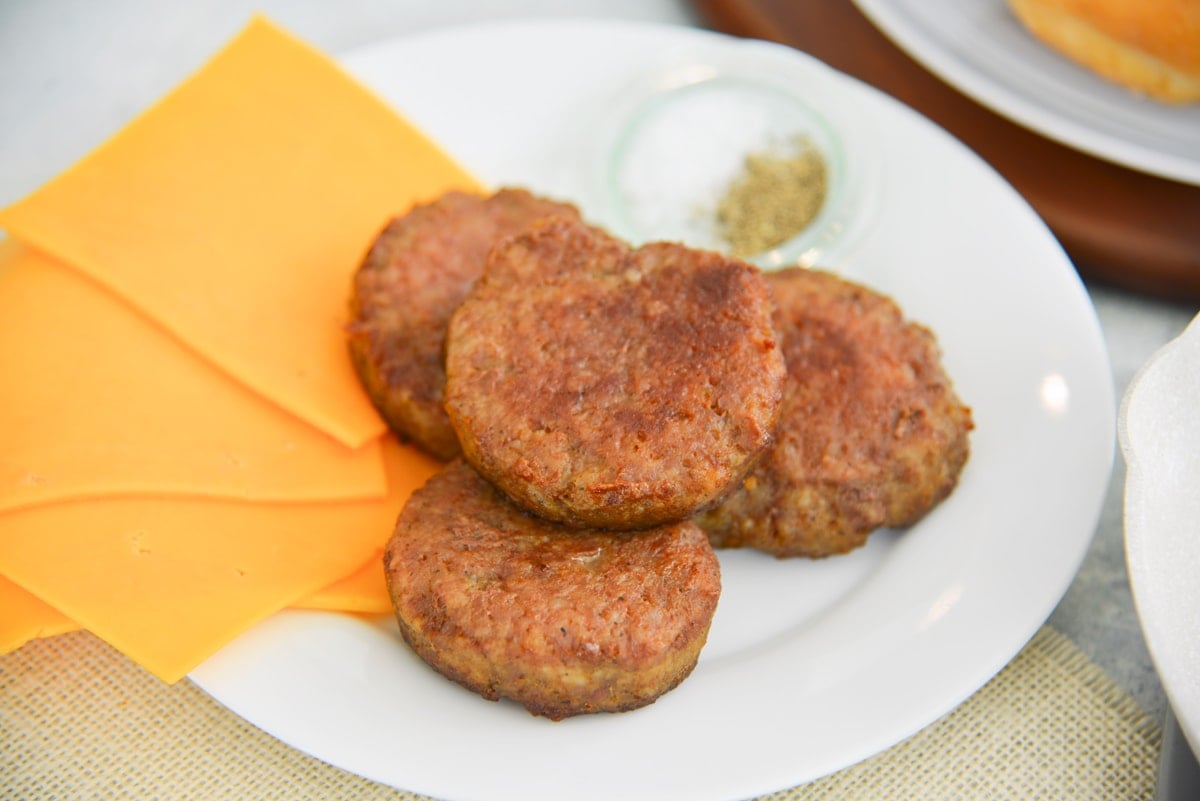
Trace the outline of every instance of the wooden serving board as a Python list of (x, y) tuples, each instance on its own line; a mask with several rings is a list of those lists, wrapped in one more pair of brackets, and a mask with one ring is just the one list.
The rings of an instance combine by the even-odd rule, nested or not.
[(1049, 225), (1085, 279), (1190, 304), (1200, 303), (1200, 187), (1163, 179), (1109, 163), (1049, 140), (1000, 116), (966, 97), (907, 56), (869, 21), (850, 0), (692, 0), (707, 25), (727, 33), (770, 40), (793, 46), (898, 98), (954, 134), (1000, 172), (1021, 193)]

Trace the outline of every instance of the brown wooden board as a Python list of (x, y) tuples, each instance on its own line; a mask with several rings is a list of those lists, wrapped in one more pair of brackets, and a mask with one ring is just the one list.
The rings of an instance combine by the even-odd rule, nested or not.
[(1012, 122), (968, 98), (911, 59), (872, 24), (850, 0), (692, 0), (707, 25), (726, 33), (775, 41), (793, 46), (898, 98), (954, 134), (1000, 172), (1042, 216), (1071, 257), (1081, 275), (1089, 280), (1187, 303), (1200, 302), (1200, 187), (1144, 174), (1093, 157), (1053, 141)]

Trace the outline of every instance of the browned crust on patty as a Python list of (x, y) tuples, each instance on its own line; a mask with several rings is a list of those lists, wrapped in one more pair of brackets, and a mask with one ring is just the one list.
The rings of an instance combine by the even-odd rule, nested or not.
[(526, 510), (569, 525), (625, 529), (685, 518), (717, 501), (738, 484), (771, 442), (780, 407), (784, 367), (771, 319), (771, 296), (759, 270), (737, 259), (659, 242), (636, 250), (598, 230), (571, 219), (548, 219), (493, 249), (482, 276), (451, 319), (447, 342), (446, 406), (467, 460)]
[(487, 197), (454, 190), (389, 222), (376, 239), (354, 277), (350, 322), (347, 328), (350, 353), (361, 380), (377, 409), (395, 432), (440, 459), (451, 459), (460, 449), (443, 407), (445, 330), (450, 317), (481, 272), (487, 252), (498, 239), (519, 232), (535, 220), (553, 214), (577, 216), (575, 207), (539, 197), (524, 190), (507, 188)]
[(790, 269), (766, 275), (778, 302), (777, 321), (789, 374), (775, 445), (741, 487), (720, 506), (696, 518), (717, 547), (752, 547), (780, 556), (821, 557), (848, 551), (863, 545), (871, 532), (881, 527), (907, 527), (918, 521), (953, 490), (969, 455), (968, 432), (974, 427), (970, 409), (960, 402), (941, 364), (941, 355), (933, 334), (921, 325), (906, 321), (895, 302), (865, 287), (817, 270)]
[(570, 529), (524, 514), (461, 460), (456, 460), (410, 497), (386, 549), (383, 566), (402, 635), (421, 658), (445, 676), (488, 699), (509, 698), (523, 704), (532, 714), (558, 719), (583, 713), (624, 711), (647, 705), (682, 681), (694, 668), (714, 615), (720, 591), (719, 563), (703, 532), (687, 521), (636, 533)]

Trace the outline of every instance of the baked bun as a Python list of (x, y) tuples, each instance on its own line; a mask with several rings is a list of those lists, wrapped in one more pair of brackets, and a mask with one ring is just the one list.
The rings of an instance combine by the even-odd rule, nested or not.
[(1046, 44), (1101, 75), (1128, 88), (1165, 102), (1182, 103), (1200, 100), (1200, 2), (1196, 0), (1008, 0), (1012, 11), (1027, 29)]

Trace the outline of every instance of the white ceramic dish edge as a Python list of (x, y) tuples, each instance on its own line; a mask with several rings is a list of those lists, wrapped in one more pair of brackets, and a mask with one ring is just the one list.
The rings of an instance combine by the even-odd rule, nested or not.
[(1194, 752), (1200, 753), (1200, 525), (1200, 316), (1181, 334), (1154, 354), (1133, 378), (1122, 399), (1119, 416), (1119, 439), (1127, 467), (1125, 490), (1125, 551), (1134, 600), (1151, 655), (1180, 728)]

